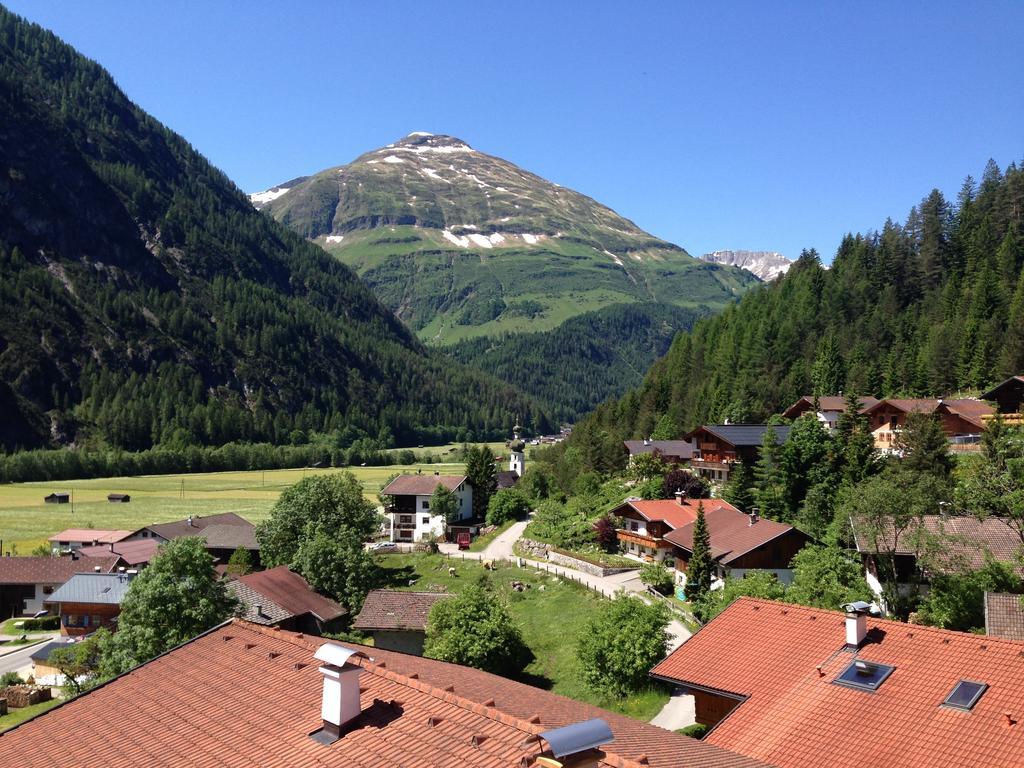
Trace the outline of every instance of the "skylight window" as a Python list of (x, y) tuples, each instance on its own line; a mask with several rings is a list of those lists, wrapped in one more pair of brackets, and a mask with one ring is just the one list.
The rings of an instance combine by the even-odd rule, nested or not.
[(861, 659), (854, 659), (834, 681), (837, 684), (869, 691), (876, 691), (893, 671), (894, 667), (889, 665), (881, 664)]
[(966, 711), (970, 711), (987, 689), (988, 685), (985, 683), (966, 680), (959, 680), (943, 703), (944, 705)]

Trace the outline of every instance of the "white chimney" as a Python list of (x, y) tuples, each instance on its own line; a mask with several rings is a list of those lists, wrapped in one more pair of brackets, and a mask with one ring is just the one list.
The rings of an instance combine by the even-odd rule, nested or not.
[(864, 641), (867, 631), (866, 619), (870, 608), (869, 604), (863, 601), (859, 601), (843, 606), (846, 613), (845, 627), (846, 645), (855, 648), (860, 646)]
[(310, 736), (322, 744), (331, 744), (341, 737), (342, 729), (361, 714), (359, 683), (360, 666), (347, 663), (352, 656), (361, 656), (365, 658), (364, 654), (337, 644), (325, 643), (318, 648), (313, 657), (325, 663), (318, 668), (323, 676), (323, 685), (321, 713), (323, 724), (320, 730)]
[(749, 514), (749, 526), (753, 526), (755, 524), (759, 521), (759, 507), (752, 507)]
[(678, 489), (674, 494), (676, 500), (679, 505), (682, 506), (684, 505), (685, 495), (684, 491), (682, 489)]
[(97, 565), (98, 566), (94, 566), (94, 572), (99, 573), (100, 573), (102, 569), (101, 566)]

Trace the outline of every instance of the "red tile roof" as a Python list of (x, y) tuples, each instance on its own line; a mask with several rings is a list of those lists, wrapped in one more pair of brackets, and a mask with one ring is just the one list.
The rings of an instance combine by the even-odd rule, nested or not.
[(326, 623), (348, 612), (345, 608), (333, 600), (314, 591), (302, 576), (291, 571), (285, 564), (277, 567), (252, 573), (239, 577), (238, 581), (250, 589), (266, 597), (275, 604), (295, 616), (310, 613)]
[(353, 627), (360, 630), (424, 630), (430, 610), (437, 601), (452, 596), (448, 593), (426, 592), (411, 592), (381, 589), (370, 591), (367, 595), (360, 613), (354, 620)]
[(363, 670), (360, 679), (361, 716), (336, 743), (324, 747), (307, 736), (320, 728), (322, 678), (312, 654), (325, 641), (235, 620), (116, 679), (0, 735), (0, 767), (34, 768), (109, 764), (156, 766), (256, 766), (274, 768), (317, 765), (326, 768), (447, 768), (451, 767), (514, 768), (540, 752), (535, 734), (590, 717), (604, 717), (616, 737), (599, 764), (602, 768), (640, 768), (642, 756), (655, 768), (763, 768), (763, 764), (695, 740), (483, 672), (436, 661), (350, 644), (375, 660), (352, 658)]
[(1009, 640), (1024, 641), (1024, 608), (1021, 604), (1022, 595), (1018, 594), (985, 592), (985, 626), (987, 635)]
[[(1024, 644), (975, 635), (868, 618), (868, 637), (856, 653), (846, 649), (843, 613), (741, 597), (651, 671), (654, 676), (747, 697), (706, 737), (706, 741), (785, 768), (863, 768), (867, 766), (898, 766), (902, 768), (1018, 768), (1024, 758)], [(833, 681), (855, 657), (896, 667), (874, 693), (836, 685)], [(990, 686), (968, 713), (941, 705), (960, 679), (984, 682)], [(1008, 725), (1006, 713), (1016, 722)]]
[(81, 529), (68, 529), (48, 537), (48, 541), (53, 542), (96, 542), (100, 544), (116, 543), (132, 535), (135, 531), (119, 530)]
[(706, 517), (711, 511), (727, 508), (739, 514), (741, 513), (722, 499), (685, 499), (681, 505), (677, 500), (640, 500), (630, 499), (618, 508), (612, 514), (621, 514), (623, 507), (631, 508), (640, 514), (648, 521), (662, 521), (674, 529), (679, 529), (695, 521), (699, 504), (703, 504)]
[[(769, 542), (794, 530), (793, 526), (761, 518), (751, 525), (751, 517), (725, 502), (705, 506), (705, 517), (708, 528), (712, 557), (727, 565), (737, 558)], [(666, 540), (688, 551), (692, 551), (695, 520), (672, 531), (665, 536)]]
[(381, 495), (431, 495), (439, 484), (452, 491), (456, 491), (467, 480), (466, 476), (435, 475), (427, 474), (425, 475), (401, 475), (393, 480), (381, 491)]
[(84, 546), (79, 549), (80, 555), (92, 558), (104, 558), (116, 555), (129, 565), (145, 564), (152, 560), (160, 546), (160, 542), (154, 539), (138, 539), (140, 540), (118, 542), (104, 545)]
[(117, 557), (74, 559), (70, 556), (56, 557), (45, 556), (39, 557), (0, 557), (0, 584), (20, 584), (24, 585), (41, 584), (64, 584), (76, 573), (92, 572), (96, 566), (100, 567), (102, 573), (109, 573), (117, 564)]

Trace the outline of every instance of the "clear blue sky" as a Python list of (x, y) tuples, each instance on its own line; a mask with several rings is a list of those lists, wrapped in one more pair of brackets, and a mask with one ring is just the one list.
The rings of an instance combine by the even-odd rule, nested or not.
[(788, 2), (784, 3), (506, 2), (184, 2), (6, 0), (10, 8), (45, 26), (109, 69), (131, 98), (184, 136), (247, 191), (258, 191), (298, 175), (339, 164), (414, 130), (448, 133), (611, 206), (649, 231), (698, 253), (721, 248), (770, 249), (794, 257), (802, 247), (816, 247), (829, 261), (843, 233), (879, 228), (887, 216), (902, 221), (911, 207), (936, 186), (953, 199), (968, 173), (978, 177), (990, 156), (1003, 167), (1024, 157), (1024, 55), (1020, 49), (1024, 2)]

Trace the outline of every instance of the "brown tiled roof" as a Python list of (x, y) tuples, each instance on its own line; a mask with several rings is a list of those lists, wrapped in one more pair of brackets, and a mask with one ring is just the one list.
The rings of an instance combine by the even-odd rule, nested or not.
[(188, 518), (182, 520), (163, 523), (151, 524), (145, 528), (168, 540), (181, 537), (196, 536), (200, 530), (213, 525), (230, 525), (246, 527), (252, 527), (251, 523), (244, 518), (233, 512), (229, 512), (205, 516), (193, 516), (190, 523)]
[(312, 655), (325, 641), (235, 620), (79, 697), (65, 703), (0, 735), (0, 767), (33, 768), (109, 764), (163, 767), (196, 766), (256, 766), (274, 768), (317, 765), (326, 768), (514, 768), (531, 764), (541, 748), (535, 736), (546, 730), (590, 717), (603, 717), (616, 735), (598, 764), (602, 768), (641, 768), (640, 757), (655, 768), (764, 768), (762, 764), (702, 742), (476, 670), (346, 643), (374, 659), (351, 659), (363, 669), (359, 682), (362, 714), (337, 742), (325, 747), (307, 736), (321, 727), (322, 676)]
[[(971, 634), (868, 618), (868, 639), (855, 651), (846, 648), (843, 613), (741, 597), (652, 670), (652, 675), (696, 687), (731, 693), (743, 699), (707, 736), (706, 741), (785, 768), (864, 768), (871, 765), (910, 768), (1020, 768), (1024, 754), (1024, 644)], [(834, 683), (855, 658), (895, 667), (890, 676), (872, 693)], [(959, 680), (980, 681), (990, 686), (969, 712), (942, 705)]]
[(132, 535), (135, 531), (119, 530), (81, 529), (67, 529), (59, 533), (48, 537), (48, 541), (53, 542), (67, 541), (72, 542), (95, 542), (99, 544), (116, 543)]
[(1024, 609), (1021, 604), (1022, 595), (1018, 594), (985, 592), (985, 619), (986, 635), (1011, 640), (1024, 641)]
[(285, 564), (277, 567), (240, 576), (237, 580), (252, 590), (264, 596), (285, 610), (296, 616), (310, 613), (322, 621), (330, 621), (347, 613), (346, 609), (337, 602), (314, 591), (302, 576), (291, 571)]
[[(769, 542), (794, 530), (793, 526), (762, 518), (751, 525), (751, 517), (723, 501), (720, 505), (705, 505), (705, 517), (708, 529), (712, 557), (724, 564), (728, 564), (737, 558)], [(672, 531), (665, 536), (666, 540), (688, 551), (692, 551), (695, 520)]]
[(411, 592), (380, 589), (370, 591), (367, 595), (361, 610), (353, 623), (353, 627), (360, 630), (425, 630), (429, 611), (438, 600), (450, 597), (448, 593), (420, 592)]
[(694, 446), (692, 442), (685, 440), (628, 440), (623, 443), (631, 456), (653, 453), (682, 458), (688, 458), (692, 457)]
[(222, 524), (208, 525), (197, 534), (206, 541), (206, 547), (212, 549), (245, 549), (257, 551), (260, 549), (255, 533), (255, 526), (248, 523), (244, 525), (226, 525)]
[(466, 476), (458, 476), (426, 474), (418, 475), (401, 475), (393, 480), (381, 491), (381, 495), (431, 495), (439, 484), (452, 491), (456, 491), (467, 479)]
[[(841, 395), (823, 396), (818, 397), (819, 409), (823, 412), (836, 412), (843, 413), (846, 409), (846, 397)], [(805, 395), (787, 409), (782, 415), (788, 418), (793, 418), (813, 408), (814, 395)], [(879, 401), (871, 396), (862, 396), (857, 398), (861, 404), (860, 413), (864, 412)]]
[(938, 410), (945, 410), (958, 415), (982, 429), (984, 428), (983, 416), (992, 414), (996, 411), (990, 404), (972, 398), (954, 399), (941, 399), (929, 398), (907, 399), (892, 398), (879, 401), (865, 410), (866, 413), (883, 408), (888, 405), (898, 410), (908, 413), (934, 413)]
[(1015, 385), (1024, 383), (1024, 376), (1020, 375), (1014, 375), (1003, 381), (989, 390), (981, 394), (981, 399), (988, 400), (994, 400), (1002, 389), (1008, 385)]
[[(1013, 562), (1022, 545), (1016, 530), (1001, 519), (993, 516), (981, 519), (972, 516), (950, 515), (926, 515), (923, 519), (924, 530), (929, 534), (946, 537), (942, 553), (937, 553), (938, 562), (932, 565), (946, 563), (951, 570), (964, 567), (979, 568), (985, 564), (987, 554), (1002, 562)], [(918, 554), (917, 538), (921, 530), (915, 525), (901, 532), (896, 536), (894, 553), (912, 555)], [(855, 544), (859, 552), (872, 552), (874, 545), (857, 526), (856, 521), (852, 521)]]
[(96, 566), (100, 567), (102, 573), (109, 573), (117, 564), (117, 557), (74, 559), (70, 556), (56, 557), (47, 556), (37, 557), (0, 557), (0, 585), (5, 584), (64, 584), (76, 573), (92, 572)]
[(152, 538), (129, 541), (125, 541), (104, 545), (84, 546), (79, 549), (80, 556), (105, 558), (115, 555), (129, 565), (136, 565), (148, 563), (155, 555), (161, 543)]
[(258, 624), (270, 626), (286, 620), (292, 618), (294, 614), (278, 605), (267, 597), (257, 592), (246, 585), (236, 580), (232, 580), (226, 584), (227, 591), (239, 600), (239, 607), (236, 613), (239, 617)]

